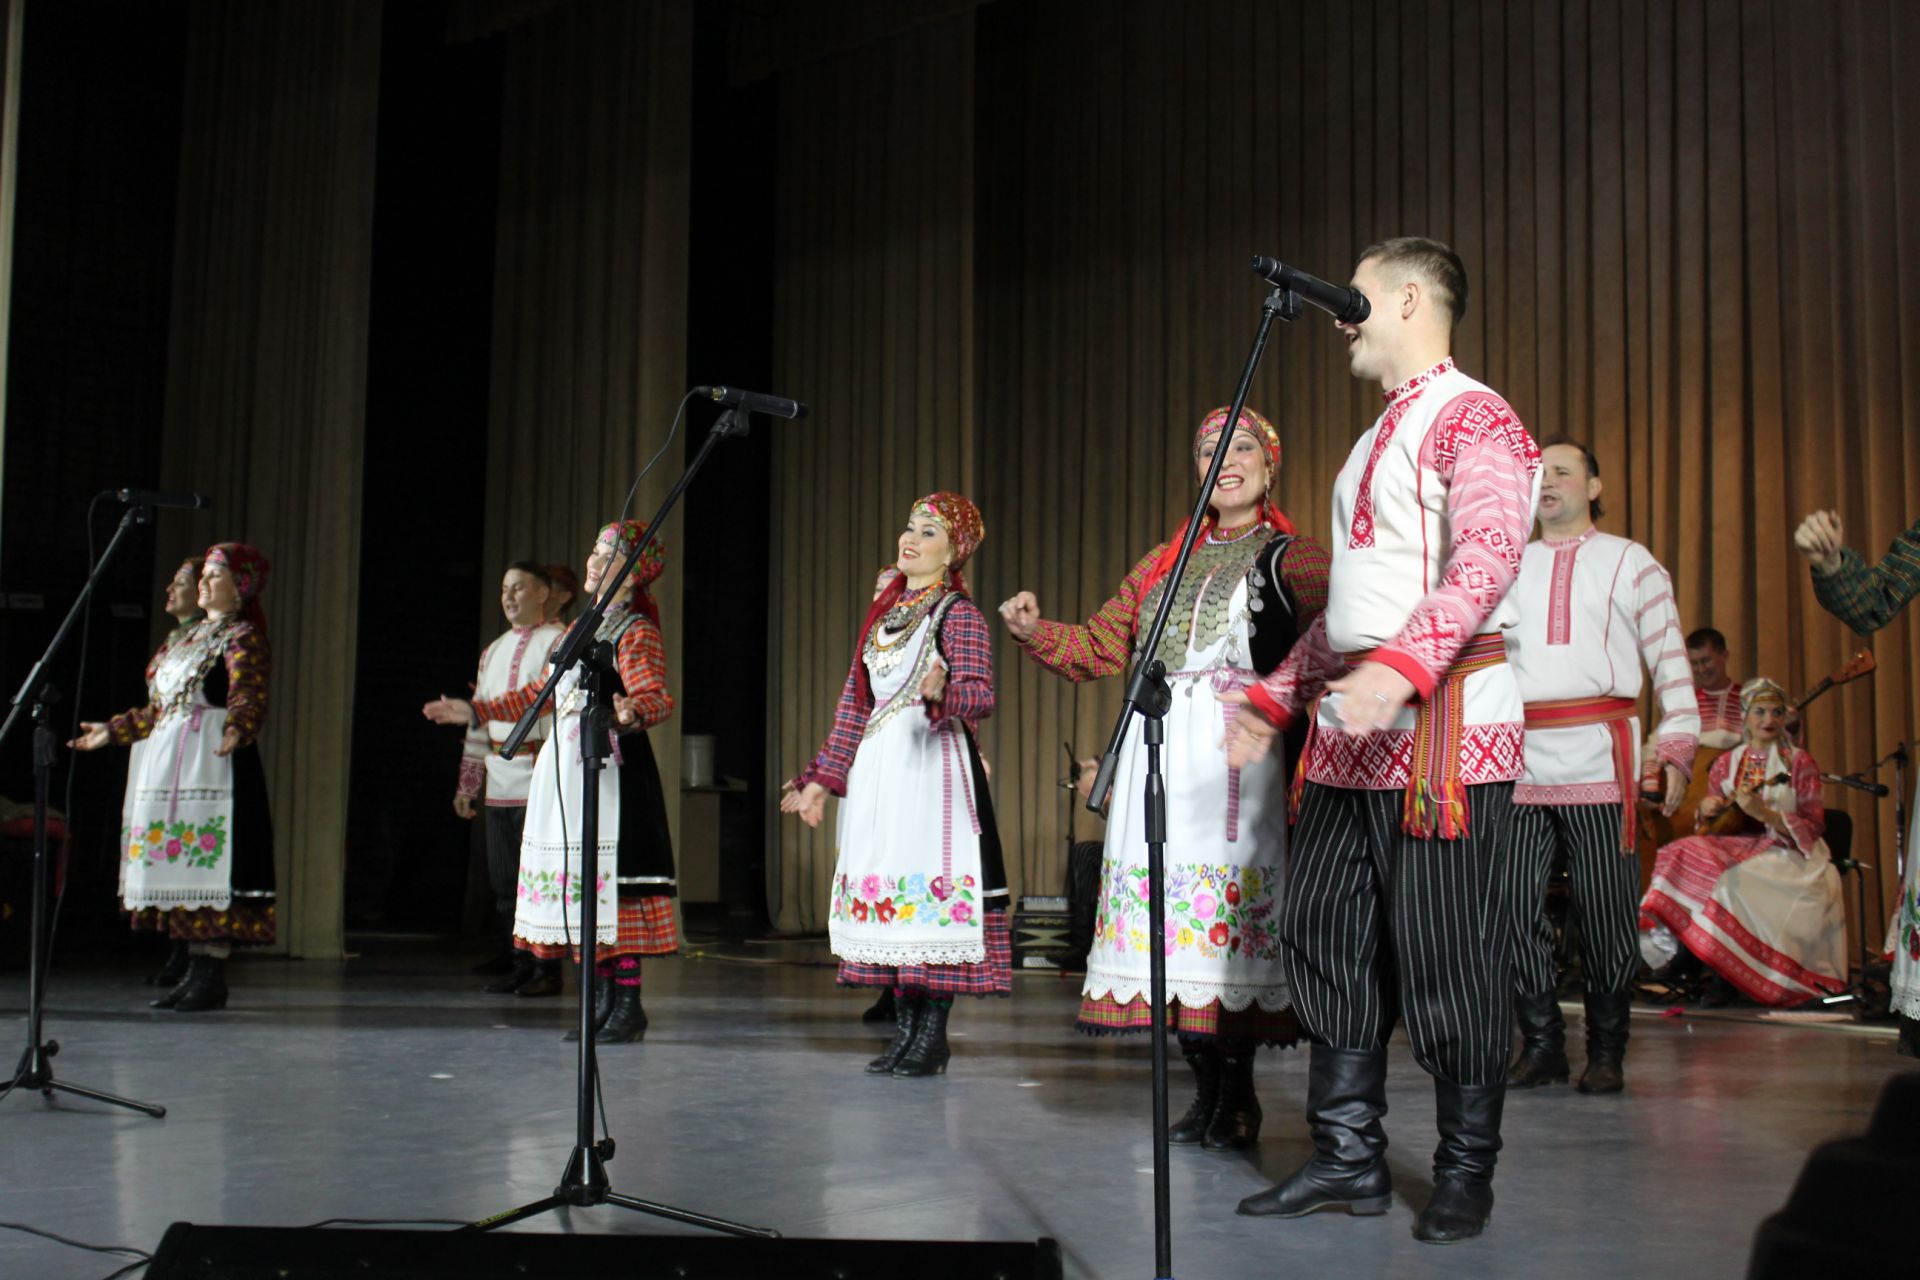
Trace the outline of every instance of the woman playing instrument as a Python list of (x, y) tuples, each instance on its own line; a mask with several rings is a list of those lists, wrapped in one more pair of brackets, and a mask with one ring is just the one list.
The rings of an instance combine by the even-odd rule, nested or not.
[(136, 929), (163, 931), (189, 951), (185, 972), (152, 1006), (186, 1012), (224, 1008), (229, 997), (224, 967), (233, 945), (267, 945), (276, 934), (273, 837), (264, 770), (256, 743), (265, 719), (270, 656), (260, 599), (271, 565), (258, 548), (225, 542), (207, 550), (199, 580), (196, 600), (207, 616), (171, 636), (150, 670), (150, 703), (99, 723), (82, 723), (83, 734), (69, 745), (80, 751), (145, 742), (130, 768), (122, 847), (121, 900)]
[(1844, 989), (1844, 926), (1838, 879), (1823, 839), (1825, 816), (1819, 768), (1809, 752), (1792, 744), (1786, 733), (1787, 698), (1781, 686), (1758, 677), (1742, 686), (1743, 742), (1714, 762), (1698, 813), (1704, 830), (1661, 847), (1656, 859), (1651, 886), (1641, 904), (1642, 953), (1651, 965), (1671, 965), (1684, 950), (1745, 996), (1763, 1005), (1787, 1006)]
[(987, 781), (973, 734), (994, 708), (989, 629), (969, 594), (962, 569), (985, 535), (978, 507), (960, 494), (940, 492), (916, 501), (897, 543), (896, 563), (881, 573), (836, 710), (832, 733), (807, 768), (787, 784), (780, 808), (817, 828), (829, 793), (842, 797), (828, 931), (842, 985), (890, 988), (894, 992), (895, 1035), (884, 1053), (866, 1065), (867, 1073), (919, 1078), (944, 1073), (950, 1056), (946, 1029), (955, 995), (1007, 995), (1012, 987), (1007, 885)]
[[(672, 905), (676, 879), (663, 790), (646, 731), (671, 716), (675, 702), (666, 688), (666, 659), (657, 606), (648, 588), (665, 570), (665, 549), (655, 540), (635, 566), (622, 597), (608, 606), (595, 638), (612, 646), (621, 690), (614, 698), (614, 728), (599, 793), (596, 886), (595, 1044), (638, 1042), (649, 1024), (641, 1000), (641, 956), (674, 954), (680, 945)], [(521, 848), (514, 939), (556, 978), (561, 957), (578, 954), (580, 905), (583, 879), (581, 836), (582, 724), (587, 701), (582, 664), (562, 675), (553, 700), (555, 727), (534, 765)], [(430, 719), (451, 724), (516, 719), (539, 698), (550, 676), (491, 699), (443, 699), (426, 707)], [(591, 548), (582, 578), (585, 598), (596, 596), (612, 570), (641, 541), (647, 527), (639, 520), (626, 520), (603, 527)]]
[[(1169, 1130), (1169, 1140), (1223, 1150), (1255, 1143), (1262, 1117), (1253, 1082), (1254, 1053), (1259, 1044), (1290, 1045), (1300, 1034), (1281, 966), (1276, 917), (1287, 855), (1287, 778), (1299, 741), (1243, 769), (1231, 769), (1220, 744), (1234, 708), (1216, 695), (1233, 695), (1278, 664), (1325, 606), (1328, 557), (1322, 546), (1298, 533), (1269, 497), (1282, 463), (1279, 437), (1271, 423), (1249, 408), (1227, 432), (1228, 408), (1206, 414), (1193, 438), (1192, 467), (1202, 479), (1218, 447), (1228, 449), (1205, 522), (1182, 581), (1157, 656), (1137, 650), (1163, 595), (1184, 529), (1140, 558), (1112, 598), (1083, 626), (1042, 620), (1034, 594), (1020, 591), (1000, 608), (1008, 629), (1033, 661), (1076, 682), (1120, 674), (1131, 662), (1160, 657), (1174, 691), (1164, 750), (1167, 793), (1166, 967), (1169, 1019), (1196, 1080), (1195, 1103)], [(1112, 790), (1095, 937), (1076, 1026), (1091, 1035), (1137, 1032), (1150, 1028), (1148, 886), (1143, 803), (1146, 760), (1137, 731), (1127, 737)]]

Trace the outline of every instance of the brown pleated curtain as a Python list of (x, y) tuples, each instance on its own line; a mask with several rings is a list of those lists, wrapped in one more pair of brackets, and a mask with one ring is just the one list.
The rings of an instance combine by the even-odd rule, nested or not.
[[(1263, 298), (1246, 259), (1265, 252), (1340, 280), (1363, 244), (1390, 234), (1430, 233), (1460, 249), (1473, 283), (1457, 356), (1507, 395), (1539, 436), (1569, 433), (1593, 443), (1607, 484), (1605, 528), (1644, 541), (1673, 572), (1684, 623), (1726, 631), (1739, 677), (1763, 672), (1800, 691), (1834, 668), (1857, 643), (1814, 602), (1790, 532), (1806, 509), (1835, 505), (1869, 559), (1920, 510), (1920, 440), (1911, 421), (1920, 315), (1898, 272), (1920, 252), (1911, 217), (1920, 169), (1920, 90), (1898, 72), (1920, 56), (1920, 8), (1889, 3), (1681, 2), (1118, 3), (1064, 0), (1046, 5), (989, 4), (928, 36), (892, 36), (830, 62), (781, 72), (780, 268), (776, 296), (781, 386), (820, 406), (808, 432), (781, 438), (780, 537), (774, 579), (776, 766), (789, 775), (817, 745), (851, 653), (852, 630), (905, 498), (936, 479), (917, 452), (930, 440), (983, 506), (990, 535), (974, 576), (983, 606), (1030, 587), (1050, 617), (1084, 619), (1190, 502), (1189, 439), (1200, 415), (1230, 398)], [(1118, 682), (1072, 688), (1000, 644), (999, 711), (984, 735), (1015, 892), (1056, 892), (1062, 880), (1064, 738), (1085, 754), (1104, 744)], [(1249, 401), (1278, 422), (1287, 443), (1281, 497), (1303, 529), (1325, 535), (1332, 475), (1380, 405), (1375, 390), (1353, 383), (1327, 317), (1314, 311), (1277, 331)], [(1881, 670), (1811, 709), (1811, 750), (1829, 770), (1864, 766), (1920, 722), (1920, 662), (1909, 617), (1874, 638)], [(832, 842), (787, 822), (779, 830), (778, 914), (784, 927), (820, 927)], [(1876, 943), (1894, 893), (1891, 809), (1844, 792), (1828, 798), (1860, 820), (1855, 852), (1872, 863), (1867, 936)], [(973, 348), (926, 342), (926, 308), (971, 317)], [(967, 225), (976, 269), (957, 278), (934, 248)]]
[[(0, 6), (0, 352), (7, 350), (10, 319), (14, 213), (16, 194), (21, 53), (25, 0), (5, 0)], [(0, 461), (4, 461), (6, 438), (6, 360), (0, 360)]]
[(190, 11), (164, 428), (163, 488), (209, 493), (214, 509), (204, 513), (161, 512), (155, 526), (156, 564), (167, 566), (222, 539), (255, 543), (272, 559), (273, 571), (263, 598), (274, 656), (268, 719), (261, 740), (276, 834), (281, 948), (295, 956), (340, 957), (347, 779), (360, 561), (359, 532), (381, 7), (377, 0), (301, 5), (198, 0)]
[[(886, 35), (871, 45), (780, 73), (779, 96), (775, 305), (775, 381), (811, 403), (811, 418), (773, 433), (777, 543), (769, 594), (772, 676), (769, 777), (789, 778), (809, 761), (826, 735), (878, 569), (889, 563), (913, 499), (935, 489), (975, 492), (979, 475), (974, 407), (973, 178), (973, 19), (964, 15)], [(785, 816), (772, 831), (780, 855), (770, 860), (769, 906), (780, 930), (823, 930), (834, 851), (832, 815), (817, 832)], [(988, 509), (986, 546), (990, 552), (1005, 535)]]
[[(528, 556), (581, 570), (598, 528), (619, 516), (632, 479), (663, 444), (684, 387), (692, 17), (687, 0), (583, 0), (577, 3), (504, 6), (538, 13), (504, 30), (505, 60), (486, 493), (485, 564), (497, 567)], [(677, 565), (678, 517), (663, 531), (669, 568), (652, 589), (661, 606), (672, 690), (679, 691), (682, 578)], [(631, 516), (648, 520), (684, 467), (683, 434), (663, 456), (633, 499)], [(677, 836), (680, 760), (678, 717), (650, 731)], [(491, 577), (477, 608), (483, 634), (495, 634), (501, 623)]]

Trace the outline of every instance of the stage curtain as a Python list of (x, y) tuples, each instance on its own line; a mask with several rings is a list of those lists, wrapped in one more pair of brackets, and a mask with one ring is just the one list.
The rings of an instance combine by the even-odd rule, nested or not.
[[(1816, 603), (1790, 533), (1806, 510), (1834, 505), (1869, 560), (1920, 511), (1920, 435), (1913, 423), (1920, 315), (1898, 272), (1920, 249), (1911, 211), (1920, 178), (1920, 90), (1898, 70), (1920, 55), (1920, 9), (1895, 3), (1567, 2), (1379, 0), (1374, 3), (1064, 3), (979, 10), (979, 410), (991, 436), (980, 495), (997, 538), (987, 598), (1033, 588), (1049, 617), (1084, 618), (1140, 554), (1172, 531), (1189, 499), (1188, 440), (1201, 414), (1230, 398), (1263, 298), (1246, 259), (1261, 252), (1342, 281), (1360, 247), (1387, 234), (1429, 233), (1461, 251), (1473, 285), (1456, 352), (1463, 367), (1505, 393), (1539, 437), (1569, 434), (1593, 444), (1606, 486), (1604, 528), (1645, 542), (1672, 571), (1684, 624), (1724, 630), (1739, 678), (1762, 672), (1803, 691), (1857, 644)], [(1054, 892), (1060, 880), (1062, 738), (1084, 752), (1099, 746), (1118, 697), (1116, 682), (1074, 690), (1001, 647), (1000, 713), (987, 735), (1017, 890)], [(1353, 383), (1328, 317), (1314, 310), (1277, 330), (1249, 402), (1280, 424), (1288, 454), (1280, 494), (1304, 530), (1326, 537), (1332, 475), (1379, 408), (1377, 390)], [(1856, 769), (1911, 734), (1920, 712), (1920, 663), (1911, 613), (1875, 637), (1880, 673), (1813, 706), (1810, 747), (1825, 768)], [(1876, 945), (1895, 891), (1890, 805), (1830, 792), (1862, 825), (1855, 852), (1879, 864), (1869, 896), (1867, 938)]]
[(163, 488), (207, 492), (214, 506), (205, 513), (160, 512), (155, 526), (156, 564), (170, 564), (221, 539), (255, 543), (274, 563), (264, 596), (274, 657), (268, 719), (261, 741), (276, 835), (280, 947), (293, 956), (339, 958), (355, 611), (362, 565), (359, 532), (381, 7), (377, 0), (316, 4), (197, 0), (190, 10), (163, 439)]
[[(0, 7), (0, 351), (6, 351), (10, 320), (14, 216), (17, 170), (21, 53), (25, 0), (7, 0)], [(5, 458), (7, 360), (0, 359), (0, 461)]]
[[(769, 591), (772, 677), (769, 778), (789, 778), (805, 766), (826, 736), (878, 570), (890, 563), (913, 498), (938, 489), (975, 493), (980, 471), (974, 415), (973, 178), (973, 21), (966, 15), (888, 35), (865, 47), (780, 72), (774, 309), (776, 383), (811, 403), (810, 418), (768, 431), (775, 462), (776, 545)], [(818, 832), (783, 815), (770, 834), (769, 906), (779, 930), (824, 930), (835, 847), (832, 808)], [(1005, 535), (991, 506), (985, 510), (987, 557)]]
[[(1029, 587), (1052, 618), (1084, 619), (1145, 551), (1172, 532), (1190, 498), (1190, 433), (1202, 414), (1230, 399), (1264, 296), (1246, 264), (1260, 252), (1342, 280), (1361, 246), (1389, 234), (1430, 233), (1459, 248), (1473, 283), (1456, 350), (1463, 367), (1505, 392), (1540, 437), (1569, 433), (1593, 444), (1607, 488), (1604, 528), (1644, 541), (1672, 571), (1684, 623), (1727, 632), (1736, 676), (1764, 673), (1803, 691), (1857, 644), (1815, 604), (1790, 532), (1807, 509), (1835, 505), (1870, 559), (1920, 508), (1920, 437), (1911, 426), (1918, 318), (1896, 272), (1917, 250), (1912, 222), (1920, 95), (1896, 70), (1920, 52), (1920, 12), (1899, 4), (1613, 0), (1547, 5), (1486, 0), (1271, 3), (1063, 2), (1001, 5), (782, 73), (780, 274), (776, 310), (783, 387), (825, 409), (804, 431), (780, 438), (774, 743), (779, 773), (790, 775), (816, 746), (846, 664), (859, 607), (904, 498), (947, 478), (918, 463), (926, 442), (973, 486), (991, 533), (972, 577), (984, 606)], [(1000, 710), (983, 735), (1016, 892), (1057, 892), (1063, 880), (1065, 739), (1084, 754), (1103, 746), (1118, 682), (1073, 688), (1000, 643)], [(1381, 405), (1376, 390), (1353, 382), (1328, 318), (1313, 310), (1277, 330), (1250, 399), (1286, 437), (1280, 496), (1304, 530), (1326, 536), (1332, 475)], [(1920, 704), (1914, 621), (1903, 618), (1874, 639), (1881, 671), (1811, 708), (1811, 750), (1829, 768), (1858, 768), (1911, 732)], [(785, 824), (778, 841), (782, 925), (819, 927), (833, 842)], [(1856, 851), (1876, 863), (1866, 933), (1875, 942), (1894, 890), (1890, 808), (1834, 794), (1862, 823)], [(955, 341), (930, 341), (948, 317), (965, 317)]]
[[(664, 442), (685, 385), (692, 16), (687, 0), (584, 0), (547, 6), (503, 32), (505, 62), (485, 492), (484, 593), (476, 603), (477, 636), (492, 637), (501, 627), (495, 574), (513, 560), (561, 561), (580, 574), (598, 528), (619, 516), (631, 482)], [(682, 577), (677, 565), (678, 516), (663, 531), (669, 567), (652, 588), (661, 608), (671, 690), (679, 694)], [(677, 837), (679, 816), (680, 722), (677, 716), (649, 731)], [(648, 519), (680, 474), (686, 454), (678, 442), (663, 455), (632, 501), (632, 518)], [(759, 625), (754, 610), (744, 610), (741, 625)]]

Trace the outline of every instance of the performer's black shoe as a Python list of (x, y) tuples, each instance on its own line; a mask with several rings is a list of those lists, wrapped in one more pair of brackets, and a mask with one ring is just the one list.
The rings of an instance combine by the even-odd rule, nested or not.
[(1246, 1149), (1256, 1145), (1263, 1118), (1262, 1109), (1255, 1093), (1253, 1069), (1255, 1046), (1249, 1045), (1240, 1049), (1221, 1052), (1219, 1098), (1203, 1140), (1204, 1149), (1214, 1151)]
[[(601, 1032), (610, 1018), (613, 1006), (615, 982), (611, 976), (596, 976), (593, 982), (593, 1025), (596, 1043), (599, 1042)], [(562, 1035), (565, 1042), (578, 1042), (579, 1030), (575, 1026)]]
[(1168, 1129), (1168, 1142), (1179, 1145), (1190, 1145), (1202, 1142), (1212, 1121), (1220, 1097), (1221, 1061), (1210, 1041), (1197, 1041), (1191, 1044), (1183, 1044), (1183, 1054), (1196, 1079), (1196, 1096), (1186, 1113)]
[(868, 1074), (891, 1075), (911, 1045), (920, 1008), (926, 1003), (923, 997), (906, 996), (896, 999), (894, 1007), (895, 1035), (881, 1055), (867, 1064), (864, 1071)]
[(1555, 991), (1542, 993), (1516, 995), (1514, 999), (1515, 1014), (1522, 1036), (1522, 1049), (1506, 1075), (1509, 1085), (1518, 1088), (1530, 1088), (1544, 1084), (1568, 1082), (1570, 1067), (1565, 1051), (1565, 1027)]
[(1619, 1093), (1624, 1087), (1623, 1061), (1629, 1034), (1631, 990), (1616, 993), (1588, 994), (1585, 999), (1586, 1021), (1587, 1063), (1577, 1086), (1581, 1094)]
[(158, 1009), (173, 1009), (184, 995), (191, 984), (193, 972), (192, 961), (198, 957), (189, 957), (189, 964), (176, 982), (161, 995), (150, 1001), (150, 1007)]
[(175, 1011), (183, 1013), (221, 1009), (227, 1006), (229, 993), (224, 974), (226, 960), (210, 956), (198, 955), (191, 957), (187, 977), (172, 1006)]
[(560, 995), (565, 989), (560, 960), (556, 958), (549, 960), (536, 960), (533, 971), (527, 981), (515, 988), (514, 994), (519, 997), (536, 998)]
[(1356, 1217), (1384, 1214), (1391, 1204), (1391, 1174), (1385, 1159), (1387, 1140), (1381, 1121), (1386, 1113), (1386, 1054), (1383, 1050), (1348, 1050), (1313, 1044), (1310, 1049), (1307, 1118), (1315, 1149), (1309, 1160), (1282, 1183), (1240, 1202), (1237, 1212), (1250, 1216), (1298, 1217), (1322, 1208), (1343, 1208)]
[(924, 997), (916, 1020), (911, 1042), (891, 1072), (897, 1078), (910, 1078), (944, 1074), (951, 1056), (946, 1033), (951, 1004)]
[(861, 1018), (862, 1023), (881, 1024), (889, 1024), (896, 1021), (896, 1005), (894, 993), (891, 987), (883, 987), (879, 996), (873, 1004), (862, 1013)]
[(188, 944), (183, 940), (173, 940), (161, 965), (144, 979), (145, 984), (170, 988), (177, 986), (185, 977), (189, 964)]
[(1450, 1243), (1478, 1236), (1484, 1230), (1495, 1200), (1490, 1183), (1501, 1144), (1500, 1125), (1506, 1085), (1465, 1086), (1435, 1078), (1436, 1120), (1441, 1135), (1434, 1157), (1435, 1189), (1432, 1197), (1415, 1222), (1414, 1238), (1429, 1243)]
[(509, 957), (510, 967), (498, 980), (485, 985), (482, 989), (487, 994), (513, 994), (535, 977), (538, 966), (531, 952), (516, 948)]
[(616, 982), (610, 1012), (606, 1021), (596, 1030), (594, 1041), (597, 1046), (638, 1042), (643, 1039), (648, 1025), (648, 1020), (641, 1003), (641, 988), (637, 985), (622, 985)]

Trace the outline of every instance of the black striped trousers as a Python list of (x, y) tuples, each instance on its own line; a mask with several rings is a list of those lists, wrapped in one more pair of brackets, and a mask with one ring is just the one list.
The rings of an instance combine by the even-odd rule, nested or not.
[(1618, 804), (1556, 805), (1514, 805), (1512, 853), (1507, 860), (1507, 878), (1516, 930), (1514, 960), (1516, 991), (1521, 994), (1542, 994), (1555, 990), (1551, 927), (1544, 913), (1545, 894), (1557, 853), (1565, 853), (1569, 872), (1570, 920), (1577, 924), (1586, 991), (1597, 995), (1624, 991), (1637, 968), (1639, 863), (1635, 852), (1621, 850), (1622, 809)]
[(1401, 832), (1402, 791), (1335, 788), (1308, 783), (1293, 840), (1281, 920), (1283, 962), (1298, 1014), (1312, 1039), (1336, 1048), (1370, 1050), (1384, 1046), (1397, 1018), (1404, 1017), (1416, 1059), (1428, 1073), (1462, 1085), (1491, 1085), (1504, 1081), (1510, 1046), (1512, 925), (1502, 866), (1510, 841), (1512, 783), (1469, 786), (1469, 835), (1461, 840), (1416, 839)]

